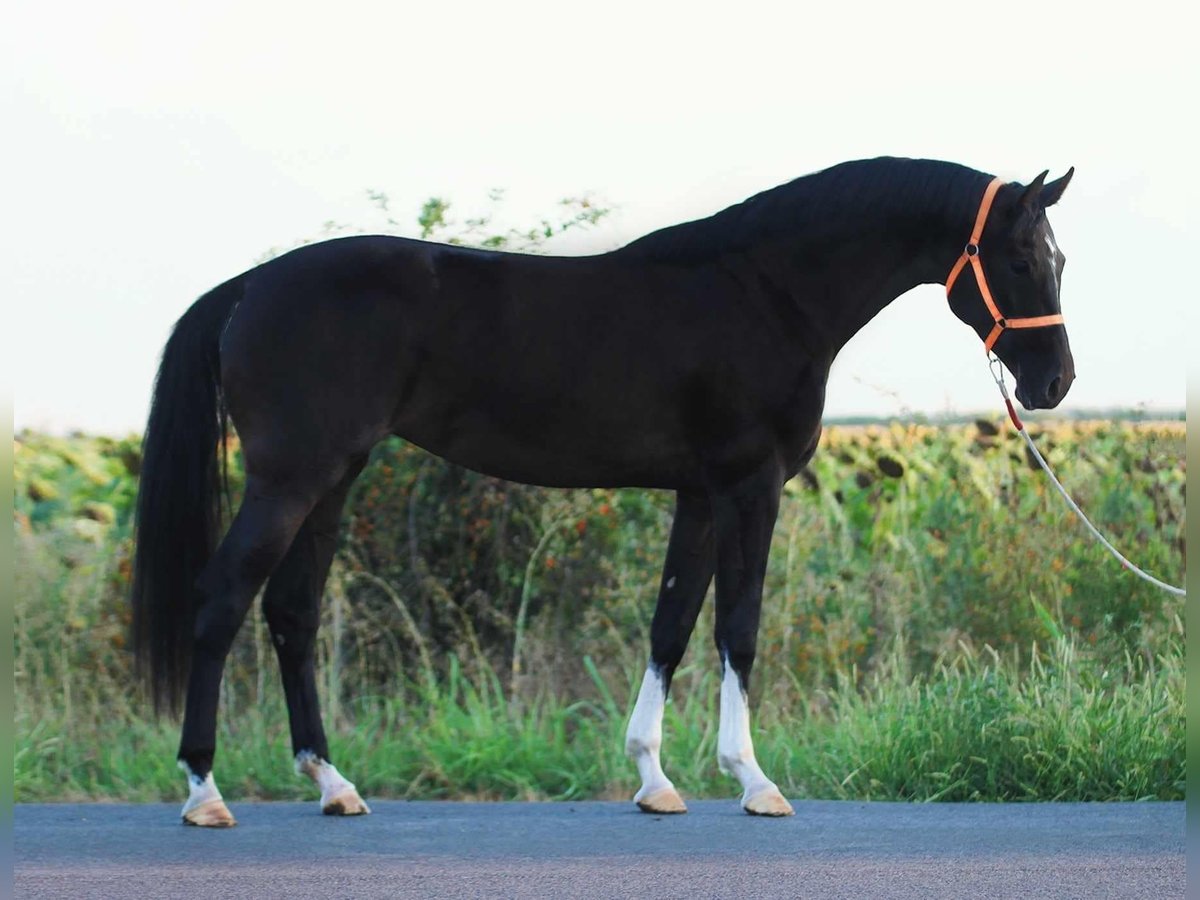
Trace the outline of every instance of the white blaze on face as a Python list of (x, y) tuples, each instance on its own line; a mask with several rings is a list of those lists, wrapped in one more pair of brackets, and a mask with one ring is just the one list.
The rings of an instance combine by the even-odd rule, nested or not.
[(720, 720), (718, 738), (718, 762), (722, 771), (737, 778), (744, 790), (743, 802), (766, 789), (776, 789), (775, 785), (765, 775), (757, 763), (751, 739), (747, 698), (736, 673), (725, 661), (720, 697)]
[(181, 816), (185, 816), (190, 812), (203, 805), (222, 798), (213, 778), (211, 771), (202, 779), (192, 771), (185, 761), (181, 760), (177, 763), (187, 776), (189, 791), (189, 796), (181, 812)]
[(1054, 275), (1056, 286), (1056, 291), (1060, 289), (1058, 261), (1059, 263), (1059, 252), (1053, 237), (1048, 228), (1044, 232), (1044, 240), (1049, 252), (1049, 262), (1051, 271)]
[(653, 665), (646, 670), (633, 713), (628, 726), (625, 746), (626, 754), (635, 761), (643, 784), (635, 796), (635, 801), (640, 801), (665, 788), (675, 788), (662, 770), (660, 759), (662, 736), (662, 721), (666, 695), (664, 682), (661, 674)]
[(322, 759), (310, 751), (303, 751), (295, 757), (295, 766), (297, 774), (306, 775), (317, 785), (321, 792), (321, 803), (323, 807), (339, 796), (349, 791), (356, 791), (355, 786), (341, 775), (334, 765)]

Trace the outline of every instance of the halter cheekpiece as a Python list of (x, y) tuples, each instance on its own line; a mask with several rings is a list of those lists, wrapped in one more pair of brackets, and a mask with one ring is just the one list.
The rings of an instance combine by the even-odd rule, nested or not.
[(980, 241), (993, 200), (1004, 180), (997, 177), (992, 180), (985, 191), (970, 238), (947, 278), (946, 285), (947, 299), (960, 272), (969, 262), (974, 272), (979, 289), (985, 304), (993, 318), (994, 326), (984, 341), (986, 353), (990, 354), (995, 343), (1004, 330), (1011, 328), (1033, 328), (1064, 324), (1064, 317), (1060, 314), (1031, 317), (1005, 318), (999, 311), (986, 280), (980, 258)]

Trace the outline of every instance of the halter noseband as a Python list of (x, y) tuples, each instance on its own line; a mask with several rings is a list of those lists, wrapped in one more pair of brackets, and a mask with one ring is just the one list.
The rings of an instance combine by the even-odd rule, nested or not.
[(995, 343), (1003, 331), (1009, 328), (1033, 328), (1064, 324), (1064, 319), (1061, 314), (1007, 319), (1001, 314), (994, 300), (986, 280), (980, 258), (980, 241), (995, 194), (1004, 182), (998, 177), (992, 180), (985, 191), (970, 239), (946, 280), (946, 291), (948, 300), (952, 287), (963, 268), (969, 261), (973, 269), (982, 298), (994, 321), (994, 326), (984, 341), (986, 353), (990, 354)]

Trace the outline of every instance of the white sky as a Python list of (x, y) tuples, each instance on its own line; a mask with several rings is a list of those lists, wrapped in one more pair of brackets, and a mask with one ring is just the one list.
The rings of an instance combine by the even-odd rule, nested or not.
[[(561, 197), (592, 190), (619, 210), (603, 228), (560, 246), (559, 253), (607, 250), (657, 227), (708, 214), (761, 190), (846, 159), (887, 154), (944, 158), (1025, 182), (1046, 167), (1054, 178), (1073, 163), (1076, 179), (1050, 217), (1068, 262), (1062, 296), (1079, 377), (1064, 407), (1182, 408), (1199, 250), (1196, 207), (1194, 15), (1185, 4), (1136, 3), (1110, 14), (1104, 4), (972, 3), (803, 4), (502, 3), (322, 4), (316, 16), (294, 2), (273, 5), (217, 0), (194, 5), (108, 0), (101, 4), (11, 5), (0, 44), (5, 142), (4, 272), (16, 425), (119, 433), (142, 428), (157, 357), (171, 324), (197, 295), (251, 265), (269, 249), (315, 235), (327, 219), (365, 226), (378, 222), (364, 189), (386, 190), (397, 218), (408, 222), (431, 194), (456, 201), (462, 214), (480, 206), (488, 187), (507, 188), (507, 215), (515, 224), (539, 218)], [(826, 414), (974, 411), (998, 406), (978, 339), (947, 310), (940, 286), (925, 286), (893, 304), (838, 358)]]

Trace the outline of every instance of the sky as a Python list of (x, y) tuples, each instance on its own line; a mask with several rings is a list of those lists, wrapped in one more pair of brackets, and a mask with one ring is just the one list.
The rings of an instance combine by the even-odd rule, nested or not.
[[(1061, 295), (1078, 376), (1063, 409), (1135, 407), (1174, 412), (1184, 407), (1189, 330), (1195, 322), (1198, 191), (1191, 123), (1196, 81), (1185, 5), (1141, 2), (1109, 15), (1109, 5), (1007, 3), (995, 9), (955, 3), (868, 4), (652, 3), (339, 3), (315, 7), (222, 0), (190, 5), (114, 0), (100, 4), (11, 6), (0, 45), (4, 149), (4, 293), (10, 327), (7, 369), (16, 426), (122, 434), (142, 429), (159, 352), (172, 324), (196, 297), (278, 249), (317, 236), (329, 220), (372, 231), (381, 221), (365, 192), (385, 191), (396, 219), (411, 223), (425, 198), (443, 196), (460, 218), (482, 209), (488, 189), (505, 188), (504, 218), (518, 225), (551, 213), (558, 198), (590, 192), (615, 211), (600, 227), (555, 244), (557, 253), (603, 252), (662, 226), (707, 215), (759, 191), (847, 159), (887, 155), (945, 158), (1021, 182), (1076, 166), (1075, 178), (1050, 218), (1067, 263)], [(966, 413), (1000, 408), (978, 338), (949, 312), (941, 286), (924, 285), (897, 300), (850, 343), (835, 364), (825, 409), (828, 416)]]

